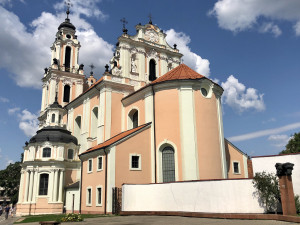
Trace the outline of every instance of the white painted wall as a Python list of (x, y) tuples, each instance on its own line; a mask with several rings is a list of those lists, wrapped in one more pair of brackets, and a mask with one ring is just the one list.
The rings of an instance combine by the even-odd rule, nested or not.
[(75, 188), (70, 188), (66, 190), (66, 209), (67, 211), (71, 211), (72, 209), (73, 194), (75, 195), (74, 202), (74, 211), (79, 211), (80, 199), (80, 193), (79, 189)]
[(273, 156), (257, 157), (253, 157), (252, 160), (253, 169), (254, 175), (258, 172), (262, 172), (264, 171), (274, 173), (276, 174), (276, 170), (275, 165), (277, 163), (284, 163), (289, 162), (294, 164), (294, 168), (292, 172), (292, 178), (293, 184), (294, 194), (300, 195), (300, 154), (295, 154), (291, 155), (279, 155)]
[(264, 213), (264, 208), (260, 206), (257, 197), (254, 196), (255, 190), (252, 184), (252, 179), (241, 179), (239, 180), (229, 180), (209, 181), (187, 182), (156, 184), (134, 185), (127, 184), (123, 185), (122, 196), (122, 211), (173, 211), (196, 212), (223, 213)]

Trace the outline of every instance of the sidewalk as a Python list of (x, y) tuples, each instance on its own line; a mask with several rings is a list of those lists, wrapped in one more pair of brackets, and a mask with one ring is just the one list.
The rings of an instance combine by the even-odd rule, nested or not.
[[(176, 225), (200, 225), (198, 224), (205, 225), (290, 225), (294, 223), (278, 221), (268, 220), (239, 220), (219, 219), (197, 218), (188, 217), (170, 216), (117, 216), (115, 217), (102, 217), (85, 219), (85, 221), (81, 222), (74, 222), (62, 223), (62, 225), (92, 225), (96, 224), (115, 225), (135, 225), (139, 224), (146, 225), (165, 225), (169, 224)], [(1, 222), (0, 221), (0, 225), (9, 225), (11, 224), (19, 218), (10, 218)], [(24, 223), (24, 225), (37, 225), (40, 223), (36, 222), (34, 223)]]
[(2, 214), (2, 216), (0, 216), (0, 225), (11, 225), (18, 219), (20, 218), (18, 217), (13, 217), (13, 219), (10, 215), (6, 221), (5, 218), (5, 214)]

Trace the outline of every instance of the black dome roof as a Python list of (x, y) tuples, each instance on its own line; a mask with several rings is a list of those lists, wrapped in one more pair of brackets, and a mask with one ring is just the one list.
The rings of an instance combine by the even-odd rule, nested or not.
[(70, 22), (70, 19), (66, 18), (64, 22), (63, 22), (59, 25), (58, 30), (60, 30), (62, 28), (69, 28), (73, 30), (75, 30), (76, 29), (74, 25)]
[(38, 143), (47, 141), (52, 142), (75, 143), (73, 144), (77, 145), (78, 143), (77, 138), (74, 136), (70, 134), (72, 133), (64, 128), (57, 126), (47, 126), (49, 127), (45, 127), (40, 130), (37, 131), (37, 134), (30, 139), (29, 143)]

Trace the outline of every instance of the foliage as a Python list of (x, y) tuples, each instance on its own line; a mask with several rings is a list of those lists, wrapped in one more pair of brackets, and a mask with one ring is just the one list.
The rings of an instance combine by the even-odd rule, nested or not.
[(295, 195), (295, 204), (297, 213), (300, 214), (300, 196), (299, 195)]
[(20, 178), (21, 174), (20, 175), (21, 168), (21, 164), (20, 162), (16, 162), (13, 164), (9, 164), (6, 169), (0, 171), (0, 187), (3, 187), (4, 189), (4, 196), (6, 196), (10, 198), (12, 203), (14, 204), (17, 203), (18, 199), (19, 186), (20, 182)]
[(300, 131), (299, 133), (295, 133), (289, 141), (287, 145), (286, 144), (286, 149), (280, 152), (280, 154), (286, 154), (295, 153), (299, 153), (300, 151)]
[(256, 189), (262, 204), (263, 204), (267, 212), (277, 212), (277, 205), (279, 201), (280, 203), (280, 197), (279, 182), (277, 176), (271, 173), (266, 173), (265, 171), (261, 173), (256, 173), (253, 179), (253, 184)]
[(59, 220), (62, 222), (76, 222), (83, 221), (83, 220), (80, 214), (78, 214), (70, 213), (66, 215)]

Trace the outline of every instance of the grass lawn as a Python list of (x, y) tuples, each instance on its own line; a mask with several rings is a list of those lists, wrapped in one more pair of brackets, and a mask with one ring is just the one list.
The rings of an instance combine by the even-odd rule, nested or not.
[[(15, 222), (15, 224), (24, 223), (38, 222), (43, 221), (57, 221), (59, 220), (67, 214), (52, 214), (48, 215), (44, 215), (26, 216), (20, 218), (24, 219), (23, 218), (25, 219), (19, 222)], [(83, 219), (87, 218), (91, 218), (107, 216), (112, 216), (112, 215), (94, 214), (81, 214), (81, 216)]]

